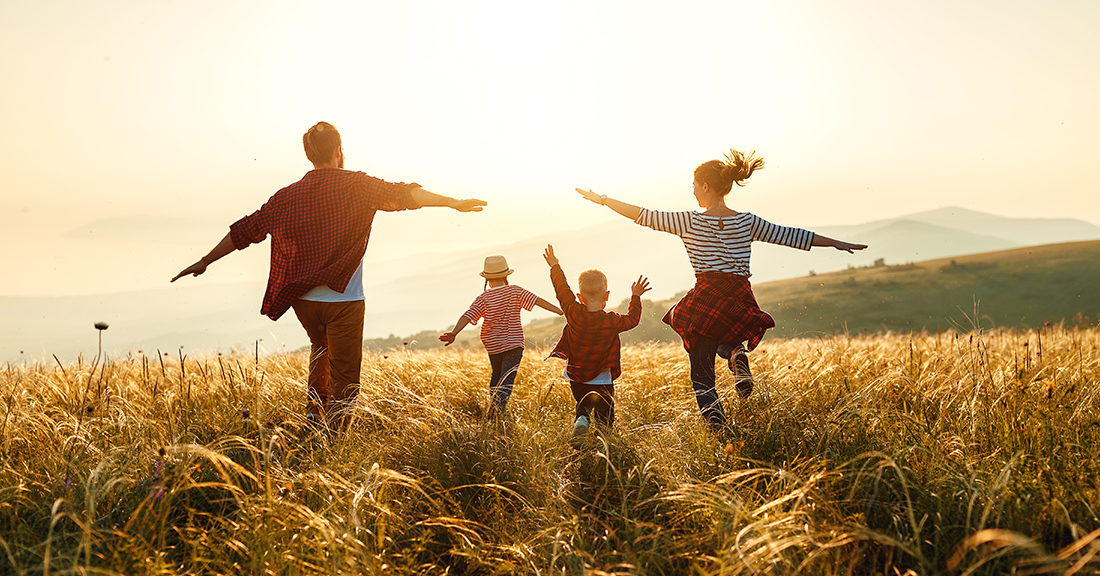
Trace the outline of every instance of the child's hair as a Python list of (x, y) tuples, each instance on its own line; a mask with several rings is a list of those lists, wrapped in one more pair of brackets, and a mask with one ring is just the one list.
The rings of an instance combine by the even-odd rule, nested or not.
[(587, 298), (596, 299), (601, 298), (607, 291), (607, 279), (604, 273), (597, 269), (589, 269), (584, 271), (579, 275), (578, 280), (579, 290), (581, 295)]
[[(483, 291), (487, 291), (489, 287), (490, 278), (485, 278), (483, 287)], [(504, 278), (499, 278), (499, 280), (503, 280), (503, 285), (509, 285), (509, 283), (507, 277), (502, 277)]]
[(341, 138), (339, 132), (331, 123), (321, 121), (316, 124), (303, 134), (303, 145), (308, 159), (316, 165), (327, 161), (332, 157), (334, 151), (341, 146)]
[(729, 193), (734, 183), (740, 186), (744, 186), (746, 181), (755, 170), (764, 168), (764, 160), (756, 155), (755, 151), (751, 151), (747, 155), (731, 148), (725, 155), (725, 161), (713, 160), (705, 162), (697, 167), (694, 173), (694, 179), (699, 182), (709, 184), (710, 187), (724, 196)]

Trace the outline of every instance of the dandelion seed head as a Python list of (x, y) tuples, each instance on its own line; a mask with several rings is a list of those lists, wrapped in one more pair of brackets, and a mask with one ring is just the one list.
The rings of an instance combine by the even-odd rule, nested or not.
[(101, 321), (94, 323), (94, 327), (98, 330), (102, 331), (108, 329), (109, 326), (108, 323)]

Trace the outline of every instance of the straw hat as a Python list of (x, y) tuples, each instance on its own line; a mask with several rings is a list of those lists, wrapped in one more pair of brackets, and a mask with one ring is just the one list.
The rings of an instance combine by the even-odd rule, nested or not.
[(504, 278), (515, 271), (509, 268), (505, 257), (501, 255), (493, 255), (485, 258), (484, 265), (484, 270), (479, 274), (486, 279), (497, 278)]

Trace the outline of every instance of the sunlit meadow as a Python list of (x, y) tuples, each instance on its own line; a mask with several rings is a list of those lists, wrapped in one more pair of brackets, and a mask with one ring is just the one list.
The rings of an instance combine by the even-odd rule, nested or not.
[(1093, 574), (1099, 569), (1100, 479), (1095, 458), (1100, 451), (1100, 330), (1052, 326), (1040, 330), (768, 340), (751, 356), (757, 390), (745, 401), (732, 394), (732, 377), (723, 369), (720, 385), (733, 425), (718, 435), (705, 428), (690, 393), (685, 353), (675, 345), (625, 346), (615, 426), (578, 453), (568, 445), (573, 403), (558, 360), (543, 360), (546, 350), (528, 350), (504, 422), (486, 424), (488, 364), (483, 350), (393, 351), (365, 356), (359, 405), (349, 433), (312, 432), (303, 416), (307, 355), (298, 353), (256, 357), (251, 351), (198, 358), (157, 353), (59, 364), (8, 363), (0, 375), (0, 573), (27, 574), (911, 574)]

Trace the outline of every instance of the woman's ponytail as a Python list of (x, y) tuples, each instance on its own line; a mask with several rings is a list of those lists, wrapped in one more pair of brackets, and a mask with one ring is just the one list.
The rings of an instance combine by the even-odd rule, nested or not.
[(694, 175), (696, 181), (707, 184), (724, 196), (729, 193), (734, 183), (742, 187), (754, 171), (764, 167), (764, 161), (753, 150), (747, 154), (731, 148), (725, 155), (725, 161), (713, 160), (705, 162), (696, 168)]
[(726, 160), (725, 164), (728, 168), (728, 172), (731, 182), (743, 187), (746, 181), (752, 174), (756, 170), (764, 168), (764, 160), (755, 154), (755, 150), (751, 151), (747, 154), (731, 148), (728, 152), (724, 154)]

